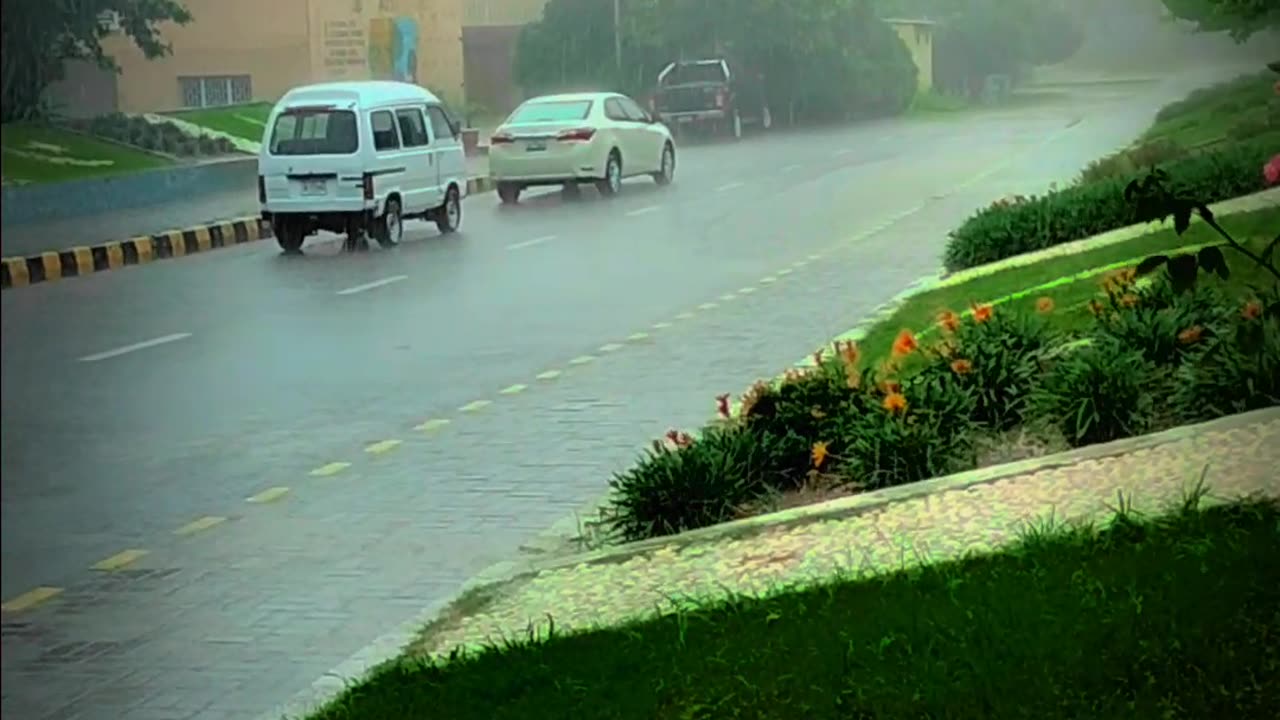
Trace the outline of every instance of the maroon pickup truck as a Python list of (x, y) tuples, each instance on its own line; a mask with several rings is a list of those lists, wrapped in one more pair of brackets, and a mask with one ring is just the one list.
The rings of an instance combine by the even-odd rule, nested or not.
[(676, 133), (689, 129), (710, 130), (717, 135), (726, 135), (736, 139), (742, 136), (744, 126), (755, 125), (767, 130), (771, 125), (771, 115), (758, 80), (737, 76), (724, 58), (671, 62), (660, 72), (652, 101), (652, 111)]

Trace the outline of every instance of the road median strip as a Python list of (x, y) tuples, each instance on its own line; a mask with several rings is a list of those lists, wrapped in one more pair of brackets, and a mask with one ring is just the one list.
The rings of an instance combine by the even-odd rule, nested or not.
[[(132, 238), (22, 256), (4, 257), (0, 266), (0, 289), (7, 290), (145, 264), (158, 260), (173, 259), (273, 238), (271, 226), (256, 215)], [(487, 176), (468, 179), (468, 195), (492, 191), (493, 184)]]

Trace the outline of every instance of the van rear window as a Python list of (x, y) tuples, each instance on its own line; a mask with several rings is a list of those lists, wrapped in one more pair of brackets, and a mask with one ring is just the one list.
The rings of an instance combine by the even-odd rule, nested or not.
[(270, 152), (274, 155), (348, 155), (357, 152), (359, 141), (356, 115), (352, 111), (327, 108), (289, 108), (277, 117), (272, 130)]
[(589, 99), (580, 101), (566, 101), (534, 102), (525, 104), (518, 108), (507, 121), (508, 124), (515, 124), (574, 121), (585, 119), (590, 111), (592, 103)]

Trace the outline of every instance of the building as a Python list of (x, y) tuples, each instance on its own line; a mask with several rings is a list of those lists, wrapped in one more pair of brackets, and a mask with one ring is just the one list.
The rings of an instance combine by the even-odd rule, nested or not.
[(511, 110), (524, 98), (514, 81), (513, 72), (515, 49), (520, 31), (523, 26), (541, 19), (543, 10), (548, 0), (465, 0), (463, 28), (464, 77), (469, 101), (485, 109), (487, 115), (502, 115)]
[(930, 92), (933, 88), (933, 36), (936, 23), (931, 20), (886, 18), (885, 22), (895, 30), (910, 52), (918, 71), (918, 88), (920, 92)]
[(194, 20), (185, 26), (167, 26), (162, 29), (163, 38), (172, 45), (172, 55), (148, 61), (126, 36), (116, 33), (104, 39), (104, 48), (122, 69), (117, 76), (82, 65), (69, 67), (67, 80), (52, 89), (54, 101), (61, 100), (70, 114), (95, 114), (114, 110), (133, 113), (166, 111), (259, 101), (274, 101), (292, 87), (313, 82), (361, 79), (400, 79), (425, 85), (456, 103), (464, 98), (462, 36), (463, 0), (183, 0)]

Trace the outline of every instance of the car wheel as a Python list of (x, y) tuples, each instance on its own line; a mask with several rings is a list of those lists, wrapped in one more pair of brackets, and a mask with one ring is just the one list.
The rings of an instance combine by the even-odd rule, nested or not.
[(772, 127), (772, 117), (770, 109), (767, 106), (763, 108), (762, 115), (762, 127), (767, 130)]
[(278, 219), (272, 223), (272, 230), (279, 246), (286, 254), (301, 254), (301, 249), (305, 239), (302, 223), (287, 219)]
[(609, 155), (606, 165), (604, 178), (596, 181), (597, 187), (602, 196), (610, 197), (617, 195), (621, 188), (622, 176), (622, 160), (617, 150), (612, 150)]
[(743, 131), (742, 121), (739, 113), (735, 110), (732, 116), (730, 129), (732, 138), (735, 140), (741, 139)]
[(669, 142), (664, 145), (662, 153), (660, 168), (658, 172), (653, 174), (653, 178), (658, 185), (663, 186), (669, 185), (673, 181), (676, 163), (675, 152), (674, 147)]
[(509, 183), (499, 183), (497, 186), (497, 192), (501, 202), (504, 204), (517, 204), (522, 189), (517, 185)]
[(393, 198), (387, 200), (383, 215), (379, 219), (376, 224), (374, 234), (376, 240), (384, 248), (396, 247), (401, 241), (403, 234), (403, 220), (399, 201)]
[(462, 219), (462, 211), (459, 192), (456, 186), (450, 186), (447, 191), (444, 204), (437, 210), (435, 219), (438, 230), (442, 234), (451, 234), (459, 230)]

